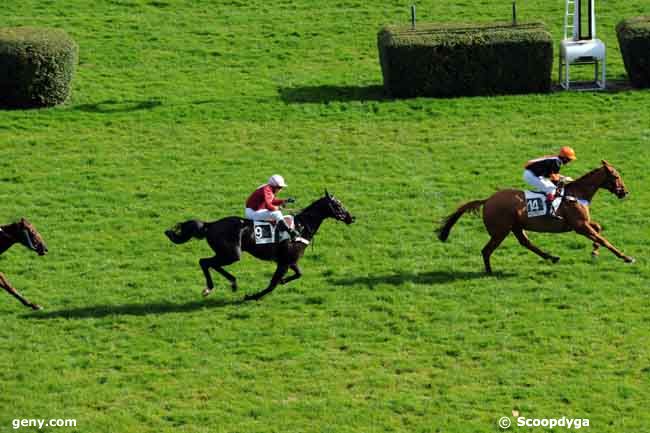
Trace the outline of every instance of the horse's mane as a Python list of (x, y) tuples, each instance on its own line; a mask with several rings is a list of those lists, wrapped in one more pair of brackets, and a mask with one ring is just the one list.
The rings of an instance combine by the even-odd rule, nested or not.
[(10, 228), (11, 228), (18, 225), (19, 223), (19, 221), (18, 221), (7, 224), (4, 224), (0, 225), (0, 230), (4, 230)]
[(602, 169), (604, 167), (602, 166), (601, 166), (594, 169), (579, 177), (578, 179), (574, 180), (567, 185), (578, 183), (577, 182), (583, 181), (586, 177), (587, 178), (591, 176), (596, 172)]
[(321, 197), (313, 202), (305, 208), (301, 209), (300, 211), (296, 213), (296, 216), (308, 214), (312, 209), (313, 208), (315, 208), (323, 199), (323, 197)]

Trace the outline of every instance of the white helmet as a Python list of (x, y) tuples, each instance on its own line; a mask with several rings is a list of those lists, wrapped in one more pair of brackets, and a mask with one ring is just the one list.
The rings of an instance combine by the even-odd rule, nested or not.
[(288, 186), (285, 182), (284, 178), (280, 175), (274, 174), (276, 175), (272, 175), (269, 179), (268, 184), (274, 187), (281, 187), (283, 188)]

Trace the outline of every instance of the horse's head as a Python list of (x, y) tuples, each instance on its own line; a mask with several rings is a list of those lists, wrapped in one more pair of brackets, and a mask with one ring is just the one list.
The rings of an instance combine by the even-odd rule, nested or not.
[(21, 244), (27, 248), (34, 251), (41, 256), (45, 255), (48, 251), (48, 249), (41, 235), (31, 223), (26, 218), (22, 218), (19, 222), (15, 223), (10, 226), (6, 227), (7, 230), (17, 243)]
[(326, 190), (324, 199), (331, 214), (327, 216), (337, 219), (349, 225), (355, 221), (355, 217), (351, 215), (339, 200), (330, 194)]
[(606, 189), (621, 199), (627, 196), (629, 192), (625, 186), (623, 181), (620, 175), (616, 169), (605, 160), (602, 160), (603, 167), (606, 172), (606, 176), (605, 181), (601, 185), (602, 188)]

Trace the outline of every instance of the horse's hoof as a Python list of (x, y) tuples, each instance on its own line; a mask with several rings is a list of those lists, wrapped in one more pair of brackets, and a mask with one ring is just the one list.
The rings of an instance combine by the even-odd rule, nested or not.
[(213, 289), (207, 287), (203, 289), (202, 294), (205, 298), (206, 297), (212, 293)]
[(627, 263), (632, 264), (636, 262), (637, 261), (633, 258), (628, 256), (624, 258), (625, 263)]
[(36, 304), (31, 304), (30, 307), (34, 310), (40, 310), (43, 308), (40, 305)]
[(246, 301), (257, 301), (259, 298), (256, 296), (252, 295), (248, 295), (243, 299)]
[(238, 289), (238, 287), (236, 283), (232, 283), (231, 286), (232, 292), (236, 292)]
[(557, 263), (560, 259), (560, 257), (555, 256), (551, 256), (550, 259), (553, 264)]

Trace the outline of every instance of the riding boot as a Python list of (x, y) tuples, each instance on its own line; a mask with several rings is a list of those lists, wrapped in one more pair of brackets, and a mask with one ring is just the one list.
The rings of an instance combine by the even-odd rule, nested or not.
[(280, 230), (281, 231), (285, 231), (289, 234), (291, 241), (295, 241), (299, 234), (296, 230), (289, 227), (284, 220), (282, 220), (278, 222), (278, 226)]
[(286, 223), (285, 221), (281, 221), (280, 220), (279, 225), (280, 230), (287, 231), (289, 235), (292, 242), (300, 242), (309, 245), (310, 242), (302, 237), (299, 232), (294, 229), (290, 228)]
[(563, 220), (562, 216), (557, 215), (557, 212), (560, 204), (559, 202), (557, 206), (554, 205), (555, 198), (554, 200), (550, 201), (548, 205), (549, 207), (549, 216), (553, 219), (559, 220)]

